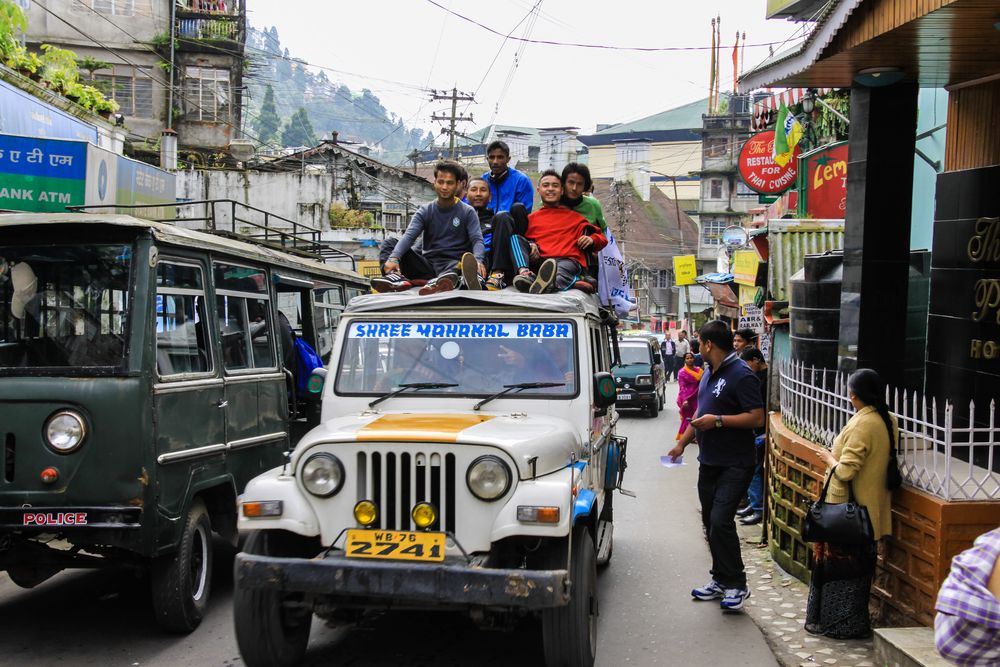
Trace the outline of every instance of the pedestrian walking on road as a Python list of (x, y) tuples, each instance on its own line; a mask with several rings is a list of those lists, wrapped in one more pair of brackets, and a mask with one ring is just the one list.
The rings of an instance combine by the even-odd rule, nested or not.
[[(736, 512), (742, 525), (755, 525), (763, 522), (764, 495), (764, 473), (763, 466), (765, 453), (764, 440), (764, 428), (755, 429), (756, 468), (747, 493), (748, 504)], [(766, 410), (767, 404), (767, 365), (760, 350), (754, 347), (745, 346), (740, 356), (758, 378), (760, 385), (762, 403)]]
[(674, 344), (673, 349), (674, 357), (673, 361), (675, 370), (679, 371), (684, 365), (684, 360), (687, 354), (692, 351), (691, 345), (685, 330), (678, 331), (678, 339)]
[(709, 366), (701, 378), (698, 394), (698, 413), (669, 454), (675, 460), (696, 437), (699, 444), (699, 466), (698, 490), (704, 524), (712, 557), (711, 582), (691, 591), (696, 600), (719, 600), (722, 611), (738, 611), (750, 596), (735, 521), (738, 504), (747, 491), (755, 466), (754, 429), (763, 425), (764, 417), (758, 379), (733, 351), (733, 334), (723, 321), (713, 320), (700, 329), (701, 354)]
[(939, 592), (936, 603), (935, 640), (938, 652), (946, 659), (954, 664), (983, 666), (1000, 664), (1000, 527), (977, 537), (973, 546), (954, 557), (949, 574)]
[(870, 369), (860, 369), (850, 376), (848, 383), (849, 397), (856, 412), (835, 439), (832, 452), (820, 450), (830, 469), (830, 481), (825, 500), (829, 503), (847, 503), (852, 488), (857, 502), (867, 508), (872, 524), (874, 541), (860, 545), (816, 542), (806, 614), (805, 630), (810, 633), (840, 639), (862, 638), (870, 636), (871, 630), (868, 602), (875, 569), (878, 539), (891, 533), (891, 495), (886, 482), (890, 453), (898, 439), (898, 427), (885, 402), (885, 387), (877, 373)]
[(677, 373), (678, 387), (678, 395), (677, 402), (680, 414), (680, 426), (676, 437), (677, 441), (681, 438), (690, 425), (692, 419), (697, 412), (698, 406), (698, 389), (704, 370), (695, 365), (694, 355), (689, 352), (684, 358), (684, 364)]

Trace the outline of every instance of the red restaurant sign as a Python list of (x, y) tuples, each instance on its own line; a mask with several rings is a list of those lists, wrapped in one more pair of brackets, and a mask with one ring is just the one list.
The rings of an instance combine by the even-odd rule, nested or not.
[(848, 150), (848, 142), (842, 142), (805, 155), (801, 159), (805, 177), (801, 190), (804, 200), (804, 212), (807, 217), (818, 219), (844, 219), (846, 211), (846, 189)]
[(740, 151), (738, 169), (741, 177), (749, 188), (760, 194), (773, 195), (782, 193), (795, 185), (797, 159), (800, 151), (797, 145), (791, 160), (783, 167), (774, 162), (773, 157), (774, 130), (768, 130), (754, 135), (747, 139)]

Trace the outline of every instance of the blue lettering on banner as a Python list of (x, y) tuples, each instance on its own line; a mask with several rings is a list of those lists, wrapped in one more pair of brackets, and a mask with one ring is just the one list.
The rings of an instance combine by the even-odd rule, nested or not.
[(523, 322), (501, 323), (441, 323), (353, 323), (349, 331), (348, 338), (376, 338), (383, 339), (406, 338), (443, 338), (447, 339), (492, 338), (572, 339), (572, 329), (570, 323), (529, 323)]

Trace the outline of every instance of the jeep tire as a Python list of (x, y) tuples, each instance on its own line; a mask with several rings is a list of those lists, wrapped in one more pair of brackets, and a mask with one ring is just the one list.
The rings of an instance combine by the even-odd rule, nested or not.
[(658, 398), (656, 394), (654, 394), (654, 400), (648, 407), (648, 414), (650, 418), (655, 418), (658, 416), (659, 412)]
[(595, 544), (587, 527), (579, 526), (573, 530), (571, 560), (569, 572), (571, 584), (571, 598), (567, 605), (542, 611), (542, 632), (546, 667), (591, 667), (596, 663), (598, 602)]
[(175, 553), (154, 559), (151, 569), (152, 599), (156, 621), (161, 628), (170, 632), (189, 633), (199, 626), (206, 609), (210, 591), (213, 554), (210, 519), (206, 508), (201, 499), (195, 499), (188, 512), (179, 547)]
[[(289, 608), (284, 604), (290, 596), (279, 591), (244, 588), (237, 577), (234, 586), (233, 599), (235, 630), (238, 647), (243, 660), (248, 667), (290, 667), (301, 662), (305, 655), (311, 629), (312, 613), (306, 610)], [(269, 556), (295, 556), (310, 557), (315, 554), (307, 554), (294, 547), (298, 536), (279, 530), (253, 531), (247, 538), (243, 548), (244, 553)]]

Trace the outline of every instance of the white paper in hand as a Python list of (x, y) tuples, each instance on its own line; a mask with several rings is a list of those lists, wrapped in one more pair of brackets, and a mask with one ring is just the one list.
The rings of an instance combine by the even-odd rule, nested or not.
[(671, 468), (679, 466), (684, 465), (683, 460), (683, 456), (679, 456), (675, 459), (667, 455), (660, 456), (661, 465), (666, 468)]

